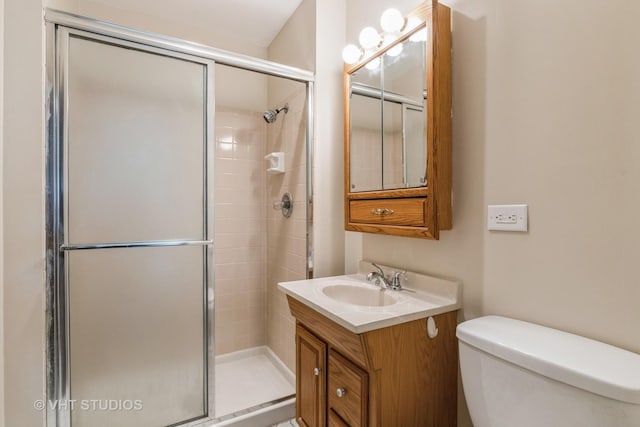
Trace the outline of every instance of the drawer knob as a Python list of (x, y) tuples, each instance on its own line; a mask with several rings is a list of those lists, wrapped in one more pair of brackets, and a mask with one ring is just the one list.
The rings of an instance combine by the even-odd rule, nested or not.
[(321, 369), (319, 368), (315, 368), (313, 369), (313, 373), (315, 376), (319, 376), (321, 372)]
[(342, 397), (346, 395), (346, 390), (343, 388), (338, 388), (336, 391), (336, 393), (338, 397)]
[(383, 216), (392, 215), (394, 212), (394, 210), (387, 208), (375, 208), (371, 210), (371, 214), (376, 215)]

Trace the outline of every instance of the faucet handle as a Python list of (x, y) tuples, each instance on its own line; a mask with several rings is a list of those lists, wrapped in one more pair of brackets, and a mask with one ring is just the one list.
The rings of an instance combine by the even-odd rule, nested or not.
[(380, 266), (375, 263), (372, 262), (371, 265), (378, 270), (378, 273), (384, 277), (385, 276), (384, 272)]
[(401, 290), (402, 288), (402, 280), (405, 279), (406, 281), (406, 269), (405, 271), (393, 272), (392, 271), (391, 280), (391, 289), (394, 290)]

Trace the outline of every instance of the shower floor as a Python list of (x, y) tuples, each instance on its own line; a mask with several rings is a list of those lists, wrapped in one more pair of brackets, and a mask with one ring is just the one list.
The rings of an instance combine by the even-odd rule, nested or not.
[(295, 394), (294, 376), (268, 347), (257, 347), (216, 357), (215, 370), (215, 398), (216, 418), (220, 419), (231, 414), (237, 414), (260, 405)]

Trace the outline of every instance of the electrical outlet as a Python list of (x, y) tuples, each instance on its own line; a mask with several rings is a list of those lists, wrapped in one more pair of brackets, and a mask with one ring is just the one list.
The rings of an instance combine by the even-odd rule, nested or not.
[(528, 231), (528, 223), (527, 204), (519, 204), (517, 205), (488, 205), (488, 215), (487, 224), (488, 230), (513, 231)]

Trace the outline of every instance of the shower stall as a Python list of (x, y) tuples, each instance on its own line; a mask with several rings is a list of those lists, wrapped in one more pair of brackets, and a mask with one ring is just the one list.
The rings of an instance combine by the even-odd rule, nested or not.
[[(278, 281), (301, 279), (310, 276), (310, 208), (313, 74), (308, 71), (47, 9), (47, 226), (47, 425), (51, 427), (265, 425), (293, 417), (295, 356), (294, 326), (284, 296), (275, 288)], [(269, 168), (267, 160), (275, 155), (279, 160), (278, 168)]]

